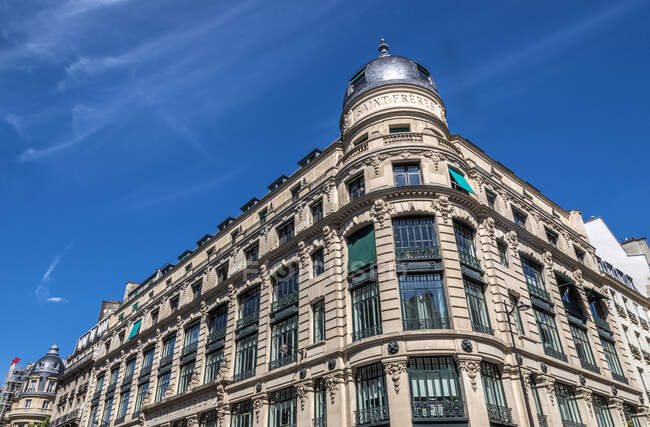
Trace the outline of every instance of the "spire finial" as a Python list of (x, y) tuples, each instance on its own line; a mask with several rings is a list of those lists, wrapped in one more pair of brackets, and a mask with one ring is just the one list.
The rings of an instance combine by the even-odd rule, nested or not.
[(378, 47), (378, 49), (380, 53), (379, 57), (389, 56), (389, 55), (388, 51), (390, 46), (385, 42), (384, 38), (381, 38), (381, 42)]

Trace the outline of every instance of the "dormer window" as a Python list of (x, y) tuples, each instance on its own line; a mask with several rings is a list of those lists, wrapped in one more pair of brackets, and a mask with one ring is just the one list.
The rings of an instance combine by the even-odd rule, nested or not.
[(424, 67), (419, 64), (415, 64), (417, 65), (419, 79), (420, 79), (427, 82), (428, 83), (432, 83), (432, 80), (429, 72)]
[(364, 66), (364, 68), (354, 75), (350, 81), (350, 88), (349, 92), (351, 93), (357, 90), (366, 84), (367, 82), (365, 72), (366, 74), (366, 69)]

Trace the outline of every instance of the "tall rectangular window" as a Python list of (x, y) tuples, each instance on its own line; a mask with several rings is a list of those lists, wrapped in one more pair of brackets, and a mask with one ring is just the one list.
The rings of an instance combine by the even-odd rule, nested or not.
[(314, 381), (314, 412), (313, 427), (327, 427), (327, 400), (325, 383), (322, 377), (318, 378)]
[(412, 416), (415, 421), (430, 419), (449, 418), (457, 418), (465, 416), (463, 400), (460, 389), (458, 372), (452, 357), (415, 357), (408, 360), (408, 373), (412, 412)]
[(537, 263), (526, 257), (521, 256), (522, 269), (524, 274), (528, 289), (531, 295), (549, 302), (551, 301), (549, 293), (546, 291), (542, 271), (542, 267)]
[(545, 312), (535, 309), (534, 311), (539, 334), (545, 353), (550, 356), (567, 362), (567, 358), (563, 351), (562, 346), (555, 322), (554, 316)]
[(209, 353), (206, 357), (206, 367), (205, 374), (204, 383), (209, 383), (215, 380), (220, 369), (220, 366), (223, 360), (223, 347)]
[(626, 379), (619, 359), (614, 345), (611, 341), (606, 340), (601, 337), (600, 339), (606, 358), (608, 365), (614, 379), (627, 383), (627, 379)]
[(105, 400), (105, 404), (101, 420), (103, 425), (104, 424), (108, 424), (110, 423), (112, 408), (113, 402), (113, 398), (112, 398)]
[(591, 371), (598, 373), (600, 372), (596, 365), (594, 356), (585, 330), (574, 325), (575, 324), (570, 324), (570, 328), (575, 345), (579, 360), (580, 360), (582, 367)]
[(161, 357), (160, 365), (164, 365), (170, 363), (173, 357), (174, 350), (176, 337), (174, 335), (163, 342), (163, 347)]
[(273, 302), (271, 308), (273, 312), (277, 311), (289, 306), (297, 303), (299, 294), (298, 291), (298, 280), (299, 272), (297, 266), (291, 265), (287, 271), (283, 271), (283, 275), (279, 275), (273, 280), (274, 284), (273, 289)]
[(486, 362), (481, 362), (481, 375), (482, 381), (488, 413), (488, 417), (491, 422), (508, 425), (513, 425), (512, 410), (508, 407), (504, 391), (499, 367), (493, 364)]
[(300, 185), (298, 185), (291, 189), (291, 198), (292, 202), (296, 202), (298, 200), (299, 196), (300, 189)]
[(582, 425), (582, 420), (580, 415), (573, 388), (567, 385), (557, 382), (555, 384), (555, 393), (562, 421), (564, 425)]
[(545, 227), (545, 232), (547, 239), (548, 243), (555, 247), (557, 247), (558, 234), (554, 231), (550, 229)]
[(444, 329), (449, 328), (449, 320), (442, 277), (440, 273), (430, 273), (426, 274), (408, 274), (398, 276), (401, 300), (403, 325), (405, 330), (429, 329)]
[(253, 405), (251, 400), (244, 400), (236, 403), (232, 405), (231, 414), (231, 427), (253, 427)]
[(641, 427), (641, 423), (637, 414), (637, 409), (633, 406), (625, 402), (623, 406), (625, 419), (627, 423), (631, 427)]
[(88, 427), (93, 427), (97, 426), (97, 423), (98, 405), (92, 405), (90, 409), (89, 421), (88, 422)]
[(318, 249), (312, 256), (313, 277), (316, 277), (323, 273), (325, 268), (324, 265), (324, 253), (323, 249)]
[(389, 411), (386, 390), (386, 385), (385, 376), (381, 362), (358, 368), (355, 377), (357, 409), (355, 412), (355, 417), (356, 425), (375, 425), (389, 420)]
[(372, 265), (376, 262), (376, 248), (374, 227), (371, 225), (363, 228), (355, 233), (347, 239), (348, 259), (348, 272), (353, 272)]
[(117, 424), (118, 420), (122, 421), (125, 419), (128, 407), (130, 396), (130, 391), (124, 392), (126, 393), (121, 394), (120, 401), (118, 408), (118, 412), (116, 422)]
[(137, 391), (136, 399), (134, 407), (134, 413), (138, 413), (141, 409), (144, 398), (148, 391), (149, 387), (149, 381), (139, 385)]
[(195, 360), (190, 362), (182, 365), (180, 369), (179, 378), (178, 392), (179, 394), (183, 393), (187, 390), (192, 376), (194, 372), (195, 364)]
[(296, 314), (271, 325), (271, 356), (269, 366), (269, 370), (283, 366), (296, 361), (298, 342), (298, 315)]
[(153, 362), (154, 354), (154, 347), (151, 347), (144, 350), (143, 355), (142, 366), (141, 371), (152, 366)]
[(252, 245), (245, 250), (245, 257), (247, 265), (249, 265), (258, 260), (259, 256), (259, 248), (258, 243), (254, 243), (256, 244)]
[(323, 298), (312, 305), (313, 319), (313, 338), (314, 342), (319, 342), (325, 340), (325, 302)]
[(323, 217), (323, 203), (322, 201), (318, 201), (318, 202), (311, 205), (312, 223), (313, 224), (314, 224), (320, 221)]
[(348, 182), (347, 186), (351, 201), (355, 200), (364, 195), (365, 193), (365, 183), (363, 175), (359, 177), (352, 180)]
[(294, 221), (292, 220), (285, 224), (284, 224), (277, 228), (277, 232), (280, 246), (290, 240), (294, 237)]
[(264, 225), (266, 222), (267, 215), (268, 213), (267, 208), (264, 208), (258, 213), (260, 226), (261, 225)]
[(439, 247), (436, 233), (435, 218), (431, 217), (404, 217), (393, 219), (393, 227), (396, 257), (396, 261), (403, 261), (438, 258), (439, 256)]
[(468, 279), (464, 279), (464, 285), (466, 294), (466, 298), (469, 311), (471, 325), (474, 331), (489, 334), (495, 333), (491, 327), (483, 286)]
[(172, 312), (174, 312), (178, 310), (179, 306), (179, 296), (176, 296), (170, 299), (170, 308)]
[(515, 224), (523, 228), (527, 227), (526, 226), (526, 223), (527, 217), (525, 214), (518, 210), (514, 208), (512, 209), (513, 215), (513, 219)]
[(95, 389), (95, 394), (98, 395), (100, 394), (103, 388), (105, 377), (106, 376), (102, 375), (97, 378)]
[(289, 387), (269, 394), (269, 427), (294, 426), (297, 424), (297, 401), (295, 387)]
[(171, 372), (168, 372), (158, 377), (157, 387), (156, 392), (156, 396), (155, 401), (157, 402), (161, 400), (164, 396), (166, 392), (169, 385)]
[(200, 323), (196, 322), (185, 329), (184, 340), (183, 354), (187, 354), (191, 352), (196, 351), (197, 347), (200, 328)]
[(134, 357), (126, 361), (125, 368), (125, 373), (123, 381), (123, 383), (126, 383), (130, 381), (134, 374), (136, 362), (136, 358)]
[(480, 269), (480, 263), (477, 258), (476, 254), (476, 250), (474, 242), (474, 230), (464, 224), (458, 222), (454, 222), (454, 230), (458, 254), (460, 263), (475, 269)]
[(499, 261), (501, 265), (507, 268), (508, 268), (509, 264), (507, 250), (507, 246), (504, 242), (498, 241), (497, 242), (497, 246), (499, 257)]
[(352, 322), (353, 330), (352, 339), (354, 341), (371, 336), (381, 334), (382, 330), (381, 323), (381, 315), (379, 295), (379, 290), (376, 282), (372, 282), (355, 288), (351, 291), (352, 301), (352, 313), (353, 317)]
[(606, 397), (594, 393), (592, 398), (594, 413), (599, 427), (615, 427), (615, 425), (610, 411), (608, 406), (608, 402)]
[(208, 327), (209, 332), (207, 342), (208, 345), (224, 337), (226, 333), (227, 322), (228, 312), (227, 304), (222, 304), (210, 312), (208, 319)]
[(257, 351), (257, 335), (256, 333), (237, 340), (236, 344), (235, 367), (235, 373), (233, 377), (234, 382), (243, 380), (254, 376), (255, 374)]
[(223, 266), (218, 268), (216, 272), (217, 274), (217, 283), (220, 284), (226, 281), (228, 277), (228, 263), (227, 263)]
[(520, 310), (516, 309), (519, 303), (516, 297), (512, 295), (509, 295), (510, 308), (508, 309), (513, 309), (512, 317), (514, 317), (515, 327), (516, 325), (516, 330), (519, 335), (524, 335), (524, 330)]
[(252, 289), (248, 290), (239, 297), (239, 318), (237, 324), (238, 329), (258, 322), (259, 316), (260, 292), (259, 286)]
[(491, 191), (487, 190), (486, 191), (486, 196), (488, 204), (488, 205), (491, 209), (495, 209), (496, 199), (496, 194)]
[(401, 165), (394, 165), (393, 167), (395, 186), (421, 185), (420, 164), (403, 164)]
[(119, 375), (120, 367), (118, 366), (111, 370), (110, 376), (109, 385), (113, 385), (117, 383)]

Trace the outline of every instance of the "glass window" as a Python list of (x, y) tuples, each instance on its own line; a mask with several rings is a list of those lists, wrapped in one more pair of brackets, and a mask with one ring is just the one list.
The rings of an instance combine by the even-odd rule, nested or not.
[(111, 370), (109, 385), (112, 385), (117, 383), (120, 369), (119, 366)]
[(415, 357), (408, 360), (408, 373), (413, 419), (443, 418), (464, 417), (464, 407), (460, 387), (458, 373), (452, 357)]
[(491, 209), (495, 209), (496, 199), (496, 194), (491, 191), (487, 190), (486, 191), (486, 196), (488, 204)]
[(127, 411), (129, 402), (130, 395), (130, 391), (126, 391), (128, 392), (123, 393), (120, 398), (120, 402), (118, 407), (118, 411), (117, 418), (123, 420), (126, 416)]
[(450, 327), (443, 282), (441, 273), (429, 273), (427, 274), (411, 274), (398, 276), (400, 290), (403, 325), (405, 330), (428, 329), (445, 329)]
[(545, 227), (545, 231), (548, 243), (549, 243), (554, 246), (557, 247), (558, 234), (556, 232)]
[(267, 213), (267, 208), (265, 208), (261, 210), (258, 215), (259, 215), (259, 221), (260, 225), (264, 225), (266, 222)]
[(231, 427), (253, 427), (253, 406), (251, 400), (246, 400), (244, 401), (238, 402), (232, 405), (231, 414)]
[(298, 314), (282, 320), (276, 323), (271, 326), (271, 355), (269, 369), (274, 369), (296, 361), (296, 357), (298, 348)]
[(348, 185), (348, 191), (350, 196), (350, 200), (352, 201), (357, 199), (365, 194), (365, 187), (364, 176), (359, 177), (354, 179), (348, 182), (347, 187)]
[(169, 385), (170, 377), (171, 374), (172, 373), (168, 372), (158, 377), (158, 380), (156, 393), (156, 397), (155, 401), (157, 402), (161, 400), (165, 394)]
[(292, 220), (287, 223), (277, 228), (277, 232), (280, 246), (290, 240), (294, 237), (294, 221)]
[(257, 333), (237, 340), (236, 344), (235, 373), (233, 377), (233, 381), (239, 381), (255, 376), (257, 341)]
[(284, 270), (274, 278), (273, 295), (273, 302), (271, 308), (272, 311), (276, 311), (284, 308), (290, 305), (297, 303), (298, 299), (298, 269), (296, 265), (292, 265), (286, 270)]
[(594, 413), (599, 427), (615, 427), (615, 425), (610, 411), (608, 405), (607, 398), (603, 396), (597, 394), (593, 394), (592, 402), (593, 402)]
[(354, 289), (351, 292), (352, 296), (353, 332), (352, 337), (353, 341), (380, 334), (382, 330), (381, 323), (381, 313), (378, 286), (376, 282), (372, 282)]
[(476, 269), (480, 269), (480, 263), (476, 256), (476, 251), (474, 243), (474, 230), (464, 224), (458, 222), (454, 222), (454, 230), (459, 260), (463, 264)]
[(585, 252), (578, 248), (574, 246), (574, 251), (576, 255), (576, 258), (582, 263), (584, 263), (585, 259)]
[(217, 282), (218, 284), (222, 283), (227, 280), (228, 276), (228, 264), (226, 263), (227, 264), (217, 269)]
[(583, 368), (599, 373), (599, 369), (596, 365), (594, 356), (591, 349), (588, 337), (584, 330), (570, 323), (570, 328), (575, 345), (579, 360), (580, 360)]
[(578, 408), (573, 388), (567, 385), (557, 382), (555, 384), (555, 392), (562, 421), (565, 423), (582, 424), (582, 420)]
[(637, 414), (637, 408), (625, 402), (623, 407), (624, 413), (626, 421), (630, 427), (641, 427), (641, 423)]
[(102, 376), (98, 377), (97, 380), (95, 389), (95, 393), (98, 393), (102, 391), (105, 377), (103, 374)]
[(184, 340), (184, 350), (189, 350), (187, 349), (195, 348), (198, 341), (199, 334), (200, 328), (200, 323), (196, 322), (185, 329)]
[(195, 284), (192, 287), (193, 298), (195, 299), (201, 296), (202, 288), (202, 283), (200, 282)]
[(499, 257), (499, 261), (501, 265), (507, 268), (509, 265), (507, 250), (507, 246), (504, 242), (498, 241), (497, 242), (497, 246)]
[(491, 327), (483, 286), (467, 279), (464, 279), (464, 284), (472, 329), (475, 331), (489, 334), (493, 334), (493, 330)]
[(191, 378), (194, 372), (195, 362), (193, 361), (182, 365), (180, 369), (179, 380), (178, 392), (179, 394), (187, 391)]
[(407, 164), (403, 165), (393, 165), (394, 178), (395, 186), (419, 185), (421, 184), (420, 165), (418, 164)]
[(538, 415), (538, 420), (540, 427), (543, 426), (548, 425), (548, 422), (544, 413), (541, 402), (538, 389), (539, 385), (532, 381), (531, 382), (531, 392), (535, 406), (537, 415)]
[(154, 347), (153, 347), (146, 349), (143, 354), (142, 368), (145, 369), (143, 368), (151, 367), (153, 363), (154, 351)]
[(297, 424), (297, 405), (296, 392), (294, 387), (289, 387), (269, 394), (269, 427), (294, 426)]
[(141, 409), (144, 398), (148, 391), (149, 387), (149, 383), (148, 381), (144, 383), (139, 385), (137, 391), (136, 399), (134, 409), (134, 413), (138, 413)]
[(346, 239), (348, 252), (348, 272), (352, 272), (368, 266), (372, 264), (376, 261), (375, 233), (373, 224), (368, 226), (364, 227)]
[(313, 317), (313, 334), (314, 342), (319, 342), (325, 340), (325, 303), (323, 298), (312, 305)]
[(163, 349), (162, 353), (161, 358), (162, 359), (168, 358), (170, 361), (173, 356), (174, 349), (175, 345), (175, 335), (174, 335), (163, 342)]
[(215, 380), (220, 369), (220, 366), (223, 360), (223, 348), (219, 348), (219, 349), (210, 353), (206, 357), (206, 369), (205, 374), (204, 383), (209, 383)]
[(600, 337), (600, 339), (606, 358), (608, 365), (614, 379), (616, 379), (620, 381), (627, 382), (624, 375), (620, 361), (613, 343)]
[(521, 312), (516, 308), (518, 305), (518, 301), (516, 297), (512, 295), (509, 295), (509, 299), (510, 305), (509, 309), (513, 309), (512, 315), (514, 319), (516, 330), (519, 335), (524, 335), (523, 322), (522, 323)]
[(393, 227), (396, 257), (396, 261), (439, 258), (439, 249), (436, 232), (435, 222), (435, 218), (431, 217), (403, 217), (393, 219)]
[(88, 425), (88, 427), (94, 427), (98, 424), (97, 423), (98, 405), (93, 405), (90, 410), (89, 420)]
[(550, 296), (546, 290), (543, 278), (542, 269), (540, 265), (526, 257), (521, 256), (521, 260), (522, 268), (529, 291), (534, 296), (550, 302)]
[(567, 359), (563, 352), (562, 345), (559, 336), (554, 318), (554, 316), (540, 310), (534, 309), (535, 316), (539, 334), (545, 353), (550, 356), (566, 361)]
[(512, 209), (513, 215), (513, 219), (515, 224), (525, 229), (527, 217), (524, 213), (514, 208)]
[(299, 196), (300, 189), (300, 185), (297, 185), (297, 186), (291, 189), (291, 196), (292, 202), (296, 202), (298, 200)]
[(357, 408), (355, 415), (356, 425), (380, 424), (383, 421), (388, 422), (389, 417), (385, 377), (381, 362), (358, 368), (355, 377)]
[(216, 410), (210, 410), (212, 411), (205, 412), (200, 416), (199, 421), (199, 427), (221, 427), (219, 420), (218, 414)]
[(27, 399), (26, 398), (24, 407), (26, 408), (30, 408), (31, 406), (32, 401), (31, 399)]
[(322, 201), (319, 201), (311, 206), (312, 222), (312, 223), (316, 223), (322, 219), (323, 217), (323, 205)]
[(245, 250), (245, 256), (247, 264), (248, 266), (252, 263), (257, 261), (259, 257), (259, 247), (257, 243), (256, 243)]
[(56, 382), (52, 380), (48, 381), (46, 392), (49, 393), (53, 392), (56, 384)]
[(248, 325), (257, 322), (259, 315), (260, 293), (260, 287), (256, 287), (245, 292), (240, 298), (238, 327), (240, 328)]
[(170, 299), (170, 307), (172, 312), (178, 310), (179, 304), (179, 298), (180, 297), (176, 296)]
[(323, 273), (324, 271), (324, 253), (323, 249), (318, 249), (312, 256), (313, 277), (315, 277)]
[(501, 423), (508, 425), (512, 424), (512, 418), (511, 411), (508, 407), (504, 391), (499, 367), (491, 363), (485, 362), (481, 362), (481, 376), (488, 413), (490, 421)]
[(131, 378), (134, 374), (136, 362), (136, 358), (134, 357), (126, 361), (125, 378), (125, 382), (127, 378)]
[(49, 409), (50, 401), (44, 401), (42, 407), (44, 409)]
[(101, 420), (103, 424), (108, 424), (110, 423), (112, 408), (113, 402), (113, 398), (106, 400), (105, 403), (103, 412)]
[(158, 321), (159, 316), (159, 312), (157, 309), (151, 312), (151, 316), (152, 324), (156, 324)]
[(404, 126), (405, 125), (401, 125), (397, 126), (390, 126), (389, 129), (389, 133), (393, 134), (394, 133), (403, 133), (410, 132), (410, 128), (408, 125)]
[(225, 331), (227, 323), (228, 310), (226, 304), (223, 304), (218, 307), (210, 312), (208, 320), (208, 326), (210, 335), (225, 335)]
[(313, 427), (327, 427), (327, 401), (325, 383), (323, 378), (317, 378), (314, 382), (314, 412)]

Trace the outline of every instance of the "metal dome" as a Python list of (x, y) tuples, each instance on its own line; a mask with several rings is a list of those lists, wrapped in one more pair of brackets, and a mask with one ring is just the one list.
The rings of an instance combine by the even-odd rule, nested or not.
[(41, 358), (33, 365), (29, 375), (38, 374), (47, 374), (59, 377), (63, 374), (65, 366), (63, 361), (59, 355), (59, 348), (57, 345), (53, 345), (45, 356)]
[(401, 56), (392, 56), (388, 54), (389, 45), (382, 39), (378, 49), (380, 52), (380, 56), (364, 65), (349, 81), (344, 98), (343, 109), (345, 109), (350, 102), (362, 94), (377, 87), (392, 84), (407, 84), (419, 86), (437, 94), (437, 89), (433, 80), (428, 70), (419, 64), (412, 60)]

